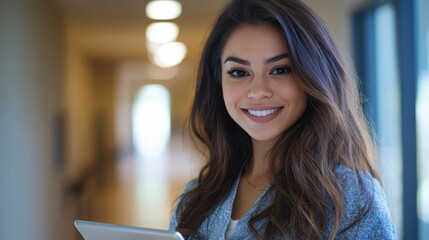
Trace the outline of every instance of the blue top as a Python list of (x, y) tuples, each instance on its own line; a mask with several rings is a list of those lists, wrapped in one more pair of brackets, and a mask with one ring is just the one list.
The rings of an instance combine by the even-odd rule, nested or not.
[[(373, 204), (368, 213), (360, 222), (342, 234), (337, 236), (337, 239), (396, 239), (395, 230), (386, 201), (384, 191), (377, 180), (367, 173), (359, 173), (361, 180), (358, 185), (356, 184), (354, 172), (346, 167), (341, 166), (336, 169), (336, 173), (342, 184), (344, 191), (344, 199), (345, 203), (343, 216), (340, 222), (339, 230), (343, 229), (353, 221), (359, 210), (359, 204), (363, 204), (367, 198), (359, 193), (366, 192), (372, 193), (374, 199)], [(226, 230), (230, 221), (234, 201), (239, 181), (238, 178), (225, 200), (218, 205), (210, 216), (203, 221), (199, 228), (198, 232), (200, 237), (207, 240), (214, 239), (224, 239)], [(254, 239), (247, 225), (251, 216), (268, 206), (272, 201), (275, 195), (273, 191), (268, 192), (266, 188), (251, 208), (238, 222), (235, 230), (231, 236), (231, 240), (240, 239)], [(178, 218), (176, 210), (171, 219), (170, 226), (170, 230), (175, 230), (178, 223)], [(196, 186), (197, 181), (193, 179), (185, 188), (183, 192), (186, 192)], [(265, 222), (261, 221), (255, 224), (256, 230), (263, 232)], [(332, 219), (328, 219), (328, 230), (332, 229)], [(328, 239), (329, 231), (324, 232), (324, 239)]]

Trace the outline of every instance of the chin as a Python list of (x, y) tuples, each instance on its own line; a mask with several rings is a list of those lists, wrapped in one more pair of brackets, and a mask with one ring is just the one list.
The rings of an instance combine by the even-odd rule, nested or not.
[(260, 142), (273, 142), (273, 143), (279, 138), (280, 134), (269, 134), (271, 135), (265, 134), (252, 134), (250, 135), (252, 139), (252, 140)]

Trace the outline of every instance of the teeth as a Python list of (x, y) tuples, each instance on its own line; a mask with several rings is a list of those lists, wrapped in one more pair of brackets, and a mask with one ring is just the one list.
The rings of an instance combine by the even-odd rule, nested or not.
[(280, 108), (275, 108), (275, 109), (259, 110), (251, 110), (249, 109), (248, 111), (251, 115), (259, 117), (264, 117), (274, 113), (275, 111), (276, 113), (279, 109)]

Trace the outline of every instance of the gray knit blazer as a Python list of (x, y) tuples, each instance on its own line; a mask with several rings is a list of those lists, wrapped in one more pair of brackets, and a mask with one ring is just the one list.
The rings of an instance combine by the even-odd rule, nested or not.
[[(358, 173), (360, 181), (356, 182), (353, 172), (348, 168), (341, 166), (336, 169), (337, 176), (341, 181), (344, 190), (345, 210), (340, 225), (340, 231), (352, 221), (358, 212), (358, 206), (364, 204), (365, 200), (369, 199), (369, 195), (360, 193), (366, 192), (372, 195), (374, 201), (368, 213), (357, 225), (338, 236), (337, 239), (396, 239), (395, 233), (395, 229), (386, 201), (384, 192), (378, 181), (372, 177), (367, 173)], [(237, 179), (226, 199), (217, 206), (207, 219), (205, 219), (199, 228), (197, 237), (189, 238), (186, 239), (200, 239), (215, 240), (224, 239), (226, 230), (230, 220), (231, 214), (239, 179)], [(268, 186), (257, 200), (249, 211), (239, 220), (235, 230), (231, 237), (231, 240), (254, 239), (248, 227), (247, 223), (252, 216), (266, 207), (271, 203), (275, 195), (275, 191), (270, 191)], [(178, 223), (179, 213), (175, 210), (173, 213), (170, 224), (170, 230), (175, 230)], [(259, 232), (263, 233), (266, 222), (260, 221), (254, 225)], [(328, 227), (324, 234), (324, 239), (328, 238), (330, 230), (332, 226), (332, 218), (328, 219)], [(185, 188), (183, 192), (188, 191), (197, 185), (197, 181), (193, 179)]]

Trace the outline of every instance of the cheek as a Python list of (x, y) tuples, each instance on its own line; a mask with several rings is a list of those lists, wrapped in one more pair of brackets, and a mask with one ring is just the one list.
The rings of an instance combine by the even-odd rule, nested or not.
[(294, 100), (301, 101), (305, 99), (306, 102), (306, 93), (300, 88), (296, 82), (296, 80), (292, 81), (291, 81), (286, 84), (282, 86), (282, 91), (286, 97), (292, 100)]
[(304, 95), (303, 96), (302, 95), (300, 99), (299, 102), (300, 100), (299, 110), (299, 114), (298, 114), (300, 118), (302, 116), (307, 106), (307, 97), (308, 96)]
[(225, 103), (226, 104), (231, 102), (235, 99), (234, 98), (236, 92), (233, 85), (224, 81), (222, 83), (222, 90), (223, 96)]
[(305, 111), (307, 104), (307, 94), (295, 83), (293, 83), (283, 87), (282, 91), (283, 97), (283, 99), (293, 105), (297, 112), (295, 113), (300, 115)]
[(240, 98), (239, 95), (240, 95), (237, 88), (230, 84), (223, 84), (222, 87), (223, 97), (225, 105), (226, 108), (231, 117), (233, 117), (236, 111), (236, 107), (238, 104)]
[(230, 114), (231, 114), (230, 111), (232, 106), (234, 102), (234, 95), (231, 89), (223, 87), (222, 89), (224, 102), (227, 109)]
[(290, 89), (288, 93), (290, 99), (298, 103), (301, 103), (305, 105), (307, 98), (306, 93), (299, 88), (295, 88), (297, 89)]
[(305, 110), (307, 105), (307, 96), (305, 92), (301, 91), (297, 92), (296, 91), (294, 98), (296, 103), (297, 113), (295, 113), (299, 116), (297, 117), (301, 117)]

